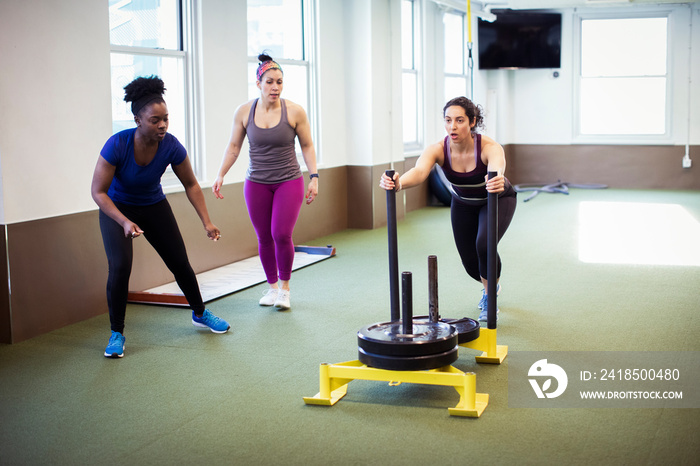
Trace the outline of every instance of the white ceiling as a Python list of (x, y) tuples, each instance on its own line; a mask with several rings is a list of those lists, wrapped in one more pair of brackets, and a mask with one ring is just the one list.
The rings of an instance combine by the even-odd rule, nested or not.
[[(620, 7), (640, 5), (667, 4), (685, 4), (698, 3), (699, 0), (472, 0), (472, 8), (479, 7), (491, 9), (496, 8), (527, 9), (553, 9), (583, 7)], [(459, 4), (464, 9), (462, 5), (466, 5), (466, 0), (438, 0), (438, 3), (451, 4), (455, 5)]]

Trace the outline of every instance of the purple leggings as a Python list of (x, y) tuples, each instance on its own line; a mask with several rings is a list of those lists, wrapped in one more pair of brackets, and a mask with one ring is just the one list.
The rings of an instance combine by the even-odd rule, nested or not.
[(304, 185), (303, 176), (296, 179), (274, 184), (264, 184), (246, 180), (244, 184), (244, 195), (250, 218), (255, 229), (258, 240), (258, 251), (268, 283), (275, 283), (279, 280), (286, 281), (290, 279), (295, 252), (292, 235), (304, 198)]

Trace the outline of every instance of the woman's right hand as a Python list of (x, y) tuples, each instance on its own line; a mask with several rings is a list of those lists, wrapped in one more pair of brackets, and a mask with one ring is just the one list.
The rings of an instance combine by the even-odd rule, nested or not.
[(217, 177), (212, 186), (212, 190), (214, 194), (217, 199), (224, 199), (224, 197), (220, 192), (221, 187), (223, 183), (223, 179), (221, 176)]
[(383, 173), (379, 183), (380, 187), (388, 191), (393, 190), (396, 186), (396, 193), (401, 189), (401, 184), (399, 180), (399, 174), (395, 172), (393, 179), (388, 177), (385, 173)]
[(126, 238), (135, 238), (139, 236), (144, 233), (137, 224), (130, 221), (126, 221), (123, 226), (124, 232)]

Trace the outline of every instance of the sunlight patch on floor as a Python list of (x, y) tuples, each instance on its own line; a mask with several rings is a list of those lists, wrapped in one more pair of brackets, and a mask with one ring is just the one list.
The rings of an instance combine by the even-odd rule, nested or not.
[(700, 223), (682, 206), (675, 204), (636, 203), (618, 202), (581, 202), (579, 208), (579, 259), (584, 262), (593, 263), (700, 266)]

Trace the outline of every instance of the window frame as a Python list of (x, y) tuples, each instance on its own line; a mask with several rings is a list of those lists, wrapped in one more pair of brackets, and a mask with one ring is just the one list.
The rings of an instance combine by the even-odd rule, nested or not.
[[(453, 15), (461, 18), (462, 69), (462, 74), (445, 72), (447, 57), (444, 57), (443, 70), (443, 92), (445, 99), (445, 103), (450, 99), (458, 96), (449, 97), (446, 95), (447, 87), (446, 83), (448, 78), (462, 78), (464, 81), (464, 91), (462, 96), (467, 96), (471, 99), (473, 97), (468, 95), (469, 81), (469, 74), (467, 38), (467, 30), (466, 32), (467, 22), (466, 13), (461, 11), (452, 9), (452, 10), (443, 11), (443, 23), (444, 25), (446, 15)], [(446, 54), (447, 50), (445, 46), (447, 29), (443, 29), (443, 54)]]
[[(284, 69), (285, 65), (300, 66), (306, 68), (306, 93), (308, 101), (306, 111), (310, 126), (312, 139), (316, 153), (317, 168), (322, 162), (322, 155), (320, 149), (320, 122), (318, 96), (318, 68), (316, 64), (316, 55), (317, 51), (316, 40), (318, 27), (317, 23), (317, 0), (299, 0), (302, 9), (301, 13), (302, 29), (302, 59), (293, 59), (273, 57), (276, 62)], [(307, 168), (301, 152), (297, 140), (296, 144), (297, 156), (303, 168)], [(257, 66), (259, 62), (256, 54), (247, 58), (247, 63)], [(255, 78), (248, 76), (249, 80)], [(248, 7), (246, 3), (246, 15)]]
[[(402, 139), (405, 154), (411, 154), (418, 153), (423, 149), (424, 142), (423, 101), (423, 78), (421, 62), (422, 53), (421, 42), (422, 21), (421, 10), (421, 0), (401, 0), (402, 2), (407, 1), (411, 2), (413, 6), (412, 11), (412, 68), (404, 68), (401, 62), (401, 72), (402, 84), (404, 75), (413, 75), (416, 83), (416, 125), (415, 129), (416, 135), (416, 140), (407, 142), (403, 141), (403, 128), (402, 131)], [(401, 47), (404, 45), (402, 40)]]
[[(204, 177), (203, 142), (203, 129), (201, 119), (195, 116), (201, 113), (201, 100), (199, 71), (195, 64), (194, 51), (198, 50), (197, 10), (194, 4), (194, 0), (177, 0), (178, 6), (179, 49), (170, 49), (135, 46), (112, 45), (110, 40), (110, 57), (114, 54), (119, 54), (139, 56), (177, 58), (182, 60), (183, 71), (182, 82), (184, 109), (185, 140), (181, 142), (186, 150), (195, 175), (200, 182)], [(161, 180), (162, 187), (166, 193), (175, 191), (182, 187), (179, 180), (169, 166)]]
[[(611, 12), (580, 12), (574, 14), (573, 29), (574, 48), (577, 52), (577, 57), (573, 65), (573, 106), (572, 131), (574, 143), (587, 144), (616, 144), (625, 145), (656, 144), (660, 145), (671, 143), (673, 134), (672, 117), (673, 113), (672, 102), (673, 64), (672, 23), (672, 10), (663, 9), (663, 10), (636, 11), (632, 13), (627, 11)], [(666, 72), (663, 76), (665, 80), (665, 124), (664, 133), (660, 134), (581, 134), (581, 119), (582, 55), (583, 38), (582, 33), (582, 22), (588, 20), (604, 20), (643, 19), (645, 18), (665, 18), (667, 22), (666, 27)]]

